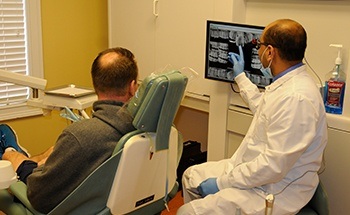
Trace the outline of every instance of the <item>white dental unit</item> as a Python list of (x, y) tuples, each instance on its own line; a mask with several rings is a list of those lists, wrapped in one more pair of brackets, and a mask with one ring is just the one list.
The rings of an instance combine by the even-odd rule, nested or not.
[(88, 88), (78, 87), (74, 85), (69, 85), (52, 89), (45, 90), (47, 82), (45, 79), (29, 76), (8, 71), (0, 69), (0, 79), (1, 81), (15, 84), (29, 87), (33, 90), (32, 94), (32, 98), (28, 98), (27, 105), (44, 109), (45, 110), (60, 110), (65, 109), (69, 111), (74, 109), (79, 111), (80, 115), (84, 118), (89, 118), (88, 114), (84, 110), (92, 106), (93, 102), (97, 100), (97, 96), (95, 94), (93, 89)]

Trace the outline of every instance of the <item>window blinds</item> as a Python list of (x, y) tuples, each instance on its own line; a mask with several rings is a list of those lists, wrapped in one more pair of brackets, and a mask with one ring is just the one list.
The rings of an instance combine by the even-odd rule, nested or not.
[[(25, 15), (24, 0), (0, 0), (0, 69), (23, 74), (28, 74), (26, 48), (26, 32)], [(21, 86), (10, 83), (5, 83), (0, 81), (0, 109), (7, 108), (11, 105), (25, 103), (29, 96), (29, 87)]]

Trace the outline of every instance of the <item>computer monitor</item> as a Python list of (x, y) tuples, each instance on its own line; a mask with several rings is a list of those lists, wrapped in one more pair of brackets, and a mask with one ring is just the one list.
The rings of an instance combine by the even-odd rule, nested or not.
[(243, 50), (245, 64), (244, 71), (250, 80), (259, 87), (264, 87), (270, 84), (272, 80), (269, 78), (264, 77), (260, 70), (262, 66), (258, 55), (258, 51), (255, 47), (256, 43), (263, 31), (264, 27), (260, 26), (242, 24), (223, 22), (207, 20), (207, 24), (206, 37), (205, 78), (220, 81), (233, 83), (233, 64), (228, 59), (228, 52), (234, 52), (239, 54), (238, 46), (241, 45)]

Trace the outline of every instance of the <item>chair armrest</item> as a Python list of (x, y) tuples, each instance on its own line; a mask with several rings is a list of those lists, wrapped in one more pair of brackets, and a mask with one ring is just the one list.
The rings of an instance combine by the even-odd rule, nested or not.
[(19, 201), (31, 212), (36, 215), (40, 215), (42, 213), (37, 212), (32, 206), (27, 197), (27, 186), (21, 181), (17, 181), (19, 182), (14, 183), (10, 186), (10, 190), (13, 195), (16, 196)]
[(168, 195), (169, 201), (174, 198), (178, 191), (179, 187), (179, 184), (176, 180), (175, 183), (172, 189), (169, 193)]
[(317, 214), (324, 215), (328, 215), (329, 213), (328, 195), (327, 194), (325, 190), (324, 186), (321, 181), (320, 181), (318, 186), (316, 190), (314, 195), (308, 204), (311, 208), (317, 212)]

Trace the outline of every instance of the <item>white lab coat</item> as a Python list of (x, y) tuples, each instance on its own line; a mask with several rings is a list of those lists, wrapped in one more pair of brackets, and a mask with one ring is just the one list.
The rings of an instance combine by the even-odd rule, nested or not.
[(275, 194), (273, 214), (294, 214), (310, 200), (318, 184), (319, 180), (317, 172), (321, 166), (323, 152), (327, 142), (327, 129), (326, 116), (322, 98), (317, 87), (303, 65), (281, 77), (266, 88), (265, 93), (260, 93), (258, 89), (242, 74), (235, 79), (241, 89), (241, 95), (247, 102), (254, 115), (252, 123), (242, 143), (231, 158), (215, 162), (208, 162), (201, 165), (194, 166), (186, 171), (183, 178), (185, 189), (185, 202), (195, 198), (186, 190), (196, 188), (204, 179), (211, 177), (217, 177), (217, 183), (220, 191), (203, 199), (197, 199), (190, 202), (196, 214), (235, 214), (236, 208), (241, 208), (242, 214), (264, 214), (265, 208), (265, 197), (269, 194)]

